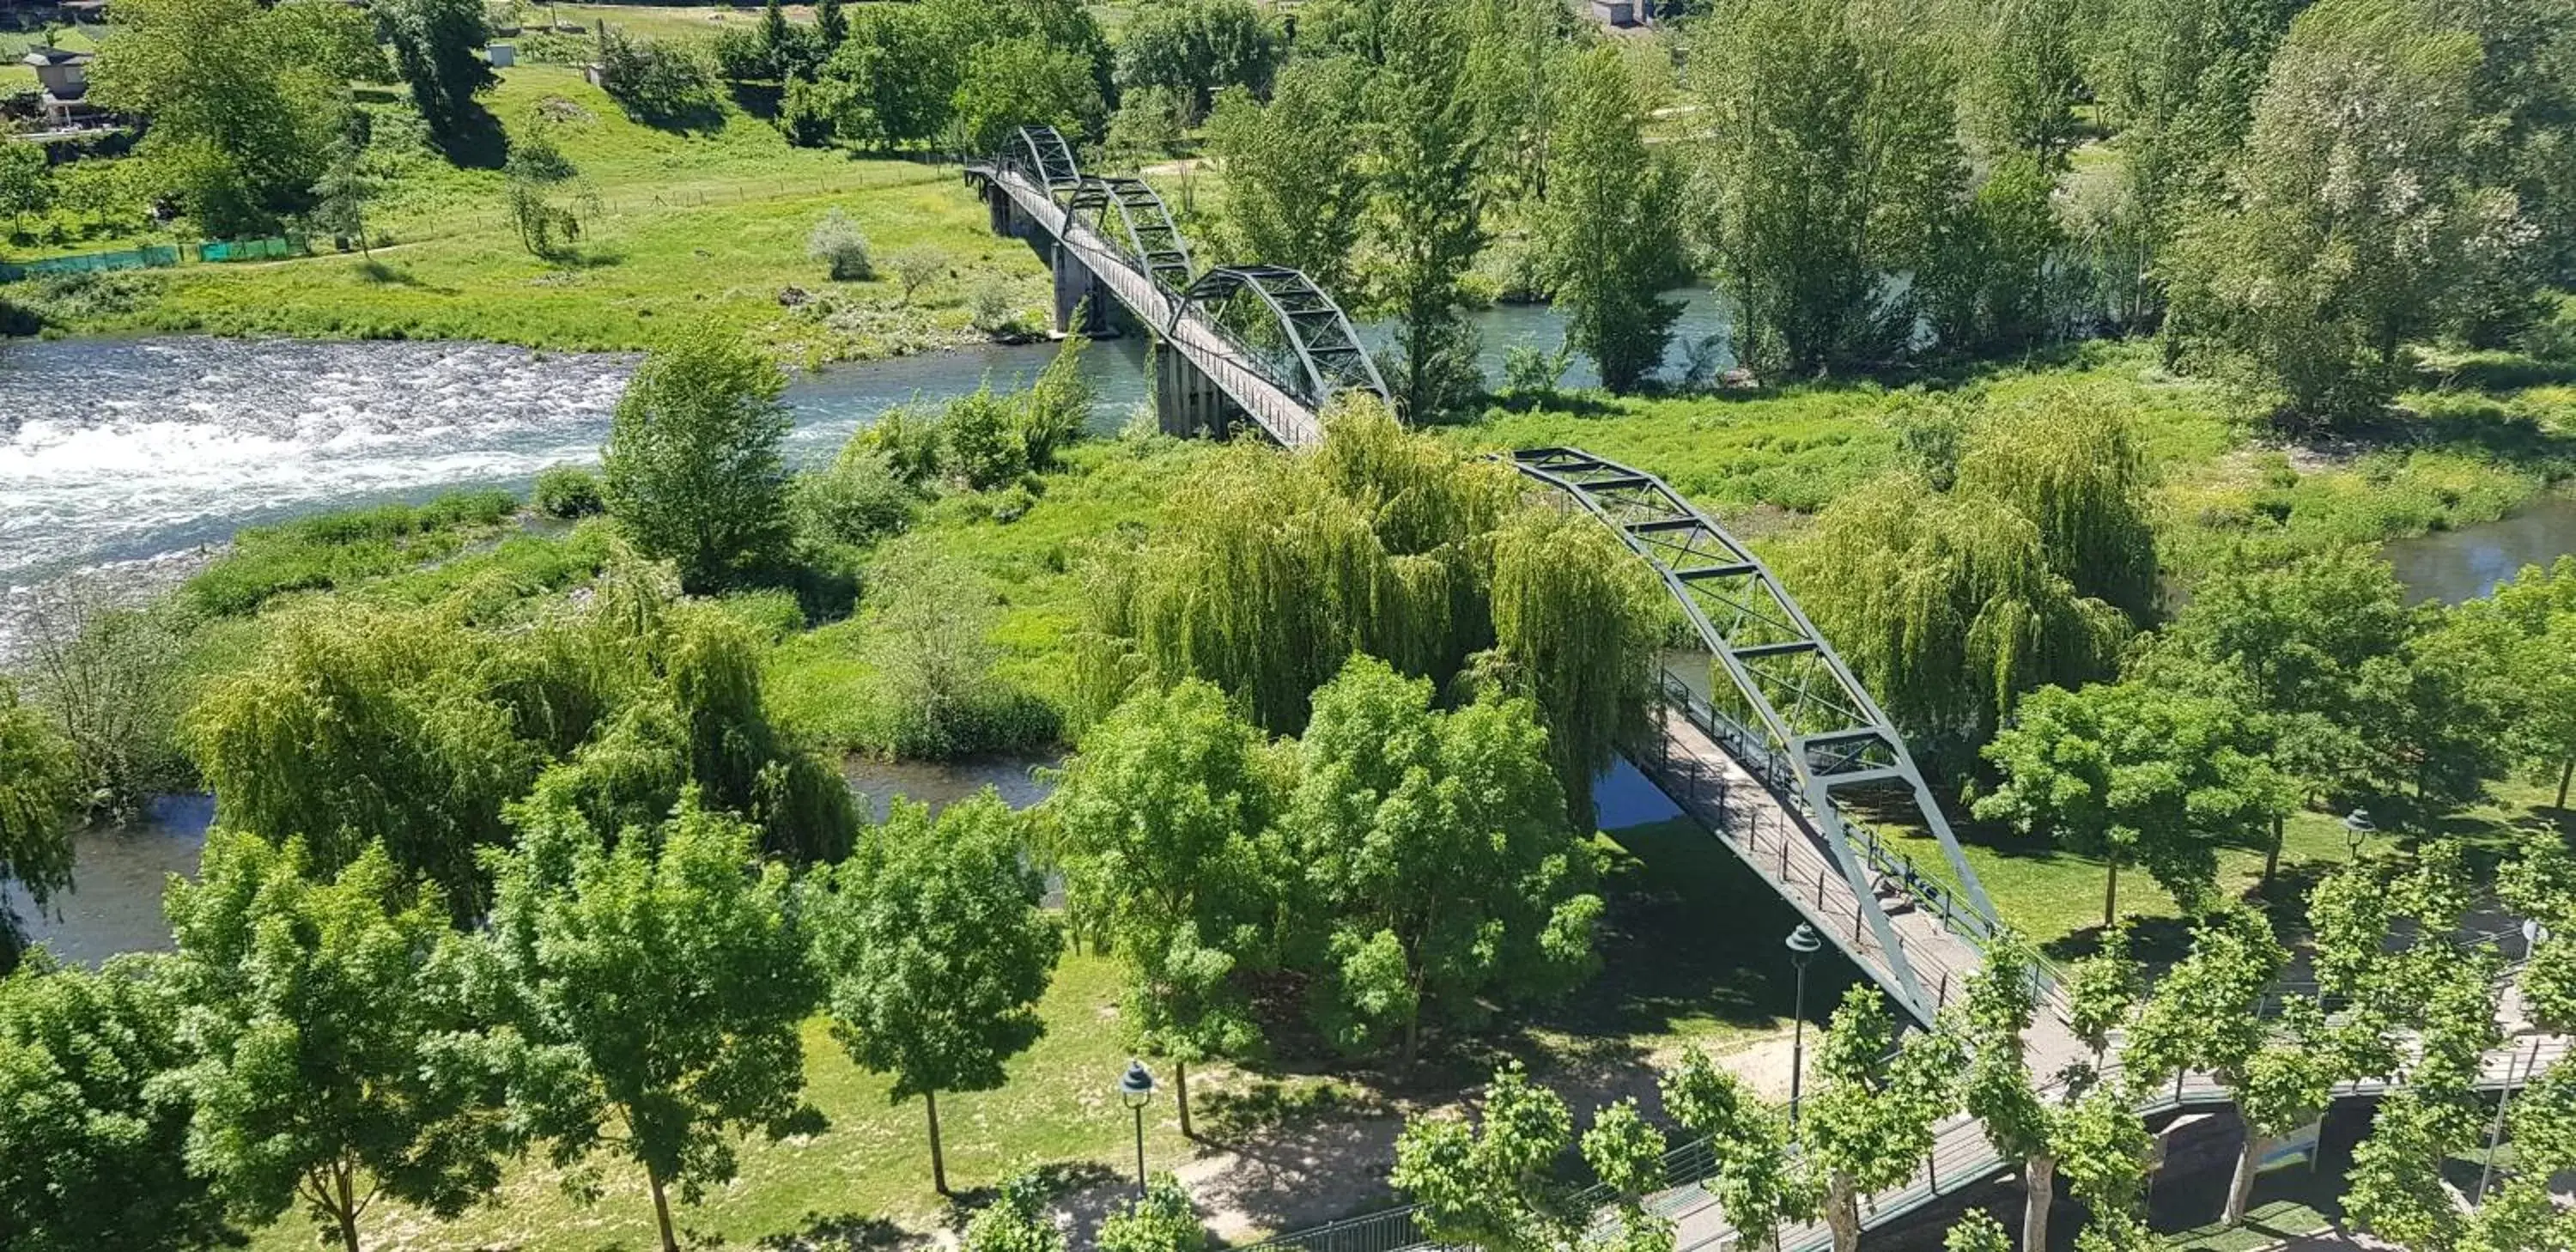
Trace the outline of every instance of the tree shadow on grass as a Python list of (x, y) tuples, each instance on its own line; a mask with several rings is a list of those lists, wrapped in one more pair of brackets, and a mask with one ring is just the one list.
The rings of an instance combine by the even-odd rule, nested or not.
[(380, 259), (367, 258), (360, 261), (354, 270), (361, 280), (375, 285), (399, 287), (438, 295), (451, 296), (460, 294), (460, 289), (427, 283), (406, 269), (388, 264)]
[(479, 102), (468, 101), (450, 126), (432, 133), (432, 143), (450, 163), (460, 168), (498, 170), (506, 163), (509, 142), (500, 120)]
[(931, 1238), (906, 1230), (885, 1218), (848, 1213), (828, 1216), (808, 1211), (801, 1226), (792, 1232), (765, 1235), (754, 1245), (766, 1252), (895, 1252), (929, 1246)]

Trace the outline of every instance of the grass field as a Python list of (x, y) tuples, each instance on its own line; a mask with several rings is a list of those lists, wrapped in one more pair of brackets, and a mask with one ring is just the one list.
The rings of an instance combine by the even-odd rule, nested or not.
[[(484, 103), (512, 131), (544, 125), (579, 171), (584, 234), (571, 254), (549, 261), (527, 253), (508, 217), (498, 170), (454, 168), (402, 143), (403, 109), (379, 109), (382, 195), (370, 227), (392, 241), (367, 258), (352, 253), (261, 264), (192, 266), (131, 276), (120, 298), (87, 302), (63, 319), (71, 332), (168, 331), (344, 337), (477, 338), (559, 350), (646, 348), (680, 325), (711, 324), (740, 331), (792, 364), (929, 350), (975, 339), (964, 302), (979, 283), (996, 283), (1024, 310), (1043, 307), (1044, 269), (1024, 245), (988, 234), (983, 210), (950, 166), (790, 147), (772, 127), (727, 101), (720, 126), (693, 132), (653, 129), (630, 120), (573, 68), (526, 64), (506, 71)], [(805, 250), (809, 230), (833, 206), (855, 218), (880, 264), (906, 247), (931, 246), (947, 258), (949, 269), (906, 305), (894, 281), (832, 282)], [(90, 251), (135, 242), (93, 239), (55, 251)]]

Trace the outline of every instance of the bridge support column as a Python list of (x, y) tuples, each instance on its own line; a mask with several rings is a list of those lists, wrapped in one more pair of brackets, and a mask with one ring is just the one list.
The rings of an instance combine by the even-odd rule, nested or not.
[(1159, 428), (1166, 434), (1186, 438), (1205, 433), (1215, 438), (1226, 438), (1237, 411), (1235, 405), (1207, 375), (1166, 342), (1158, 342), (1153, 346), (1154, 370), (1154, 404)]
[(1113, 298), (1072, 248), (1059, 241), (1051, 247), (1054, 301), (1054, 327), (1059, 334), (1081, 333), (1099, 338), (1108, 325), (1105, 304)]
[(997, 182), (988, 182), (985, 189), (989, 226), (994, 235), (1007, 237), (1014, 234), (1015, 206), (1010, 197)]

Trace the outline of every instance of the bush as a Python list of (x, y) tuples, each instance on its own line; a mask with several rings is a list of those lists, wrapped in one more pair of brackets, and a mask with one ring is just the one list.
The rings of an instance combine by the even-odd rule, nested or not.
[(916, 405), (896, 405), (883, 412), (876, 421), (853, 435), (850, 446), (873, 449), (883, 453), (893, 471), (906, 482), (917, 486), (935, 478), (942, 472), (942, 446), (944, 438), (940, 416)]
[(2523, 331), (2520, 340), (2522, 348), (2532, 356), (2547, 361), (2576, 362), (2576, 296), (2558, 297), (2554, 313), (2539, 320)]
[(769, 48), (759, 32), (752, 27), (734, 26), (720, 31), (713, 45), (713, 58), (717, 72), (725, 79), (738, 82), (761, 81), (770, 78), (772, 67)]
[(839, 206), (833, 206), (817, 223), (809, 235), (808, 250), (810, 256), (827, 264), (830, 278), (837, 281), (864, 281), (874, 277), (868, 241), (852, 219)]
[(544, 514), (561, 519), (572, 519), (600, 512), (605, 506), (597, 476), (585, 468), (573, 466), (555, 466), (543, 471), (535, 481), (532, 501)]
[(1058, 450), (1079, 438), (1088, 422), (1096, 401), (1095, 388), (1082, 370), (1081, 359), (1090, 342), (1079, 334), (1068, 337), (1048, 366), (1042, 371), (1024, 398), (1018, 415), (1024, 467), (1042, 471), (1054, 467)]
[(992, 671), (1000, 656), (990, 637), (1000, 615), (996, 595), (978, 571), (958, 560), (909, 541), (892, 546), (870, 567), (867, 600), (874, 607), (870, 657), (877, 671), (859, 721), (867, 749), (909, 759), (941, 759), (1021, 749), (1054, 741), (1062, 730), (1059, 715), (1045, 702), (998, 679)]
[(947, 465), (978, 491), (1014, 481), (1028, 467), (1015, 407), (1003, 398), (993, 395), (988, 384), (970, 395), (951, 402), (943, 418)]
[(906, 531), (919, 504), (919, 493), (896, 469), (889, 454), (865, 443), (857, 436), (830, 466), (797, 476), (791, 504), (798, 534), (811, 538), (861, 546)]
[(948, 269), (948, 258), (939, 248), (928, 244), (916, 244), (897, 252), (892, 261), (893, 274), (901, 287), (904, 303), (909, 304), (921, 288), (937, 278)]
[(1016, 321), (1018, 309), (1006, 285), (999, 278), (987, 277), (976, 283), (968, 296), (968, 308), (971, 324), (977, 329), (987, 334), (999, 334), (1012, 329)]

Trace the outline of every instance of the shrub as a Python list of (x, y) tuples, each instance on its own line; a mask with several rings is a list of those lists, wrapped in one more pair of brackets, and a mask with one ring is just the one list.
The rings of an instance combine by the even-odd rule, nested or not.
[(979, 491), (1015, 480), (1027, 467), (1025, 447), (1017, 429), (1020, 423), (1015, 408), (1008, 400), (994, 395), (988, 385), (950, 404), (943, 419), (948, 466)]
[(567, 465), (551, 467), (539, 474), (534, 486), (533, 502), (543, 512), (556, 518), (572, 519), (600, 512), (605, 506), (597, 476), (587, 469)]
[(933, 245), (918, 244), (906, 248), (896, 254), (892, 262), (893, 273), (901, 288), (904, 302), (909, 305), (919, 289), (935, 279), (948, 268), (949, 263), (945, 254)]
[(988, 334), (999, 334), (1012, 328), (1016, 321), (1018, 310), (1008, 288), (1000, 279), (989, 276), (977, 282), (968, 295), (968, 308), (971, 324), (978, 330)]
[(831, 465), (797, 476), (791, 505), (798, 534), (839, 543), (863, 545), (907, 530), (919, 502), (919, 492), (897, 471), (889, 454), (856, 438)]
[(882, 451), (891, 469), (908, 484), (920, 485), (941, 474), (943, 434), (941, 417), (916, 404), (895, 405), (853, 436), (850, 445)]
[(871, 708), (862, 721), (870, 749), (909, 759), (940, 759), (1023, 748), (1052, 741), (1062, 729), (1056, 712), (1043, 701), (1000, 680), (991, 672), (1000, 655), (989, 637), (1000, 616), (996, 596), (987, 581), (971, 566), (910, 541), (891, 547), (869, 570), (868, 602), (875, 607), (870, 654), (877, 676), (865, 699)]
[(717, 72), (725, 79), (740, 82), (767, 80), (772, 68), (769, 48), (757, 29), (735, 25), (720, 32), (713, 43), (713, 58)]
[(1081, 359), (1090, 341), (1078, 334), (1067, 338), (1050, 364), (1042, 371), (1025, 397), (1018, 413), (1024, 465), (1033, 471), (1053, 468), (1058, 450), (1079, 438), (1095, 406), (1095, 388), (1082, 370)]
[(863, 281), (874, 277), (868, 242), (853, 220), (839, 206), (833, 206), (815, 225), (808, 237), (809, 256), (826, 263), (830, 278), (839, 281)]
[(1516, 394), (1542, 397), (1554, 395), (1571, 363), (1571, 350), (1563, 345), (1553, 354), (1532, 345), (1516, 345), (1506, 350), (1503, 365), (1503, 388)]

